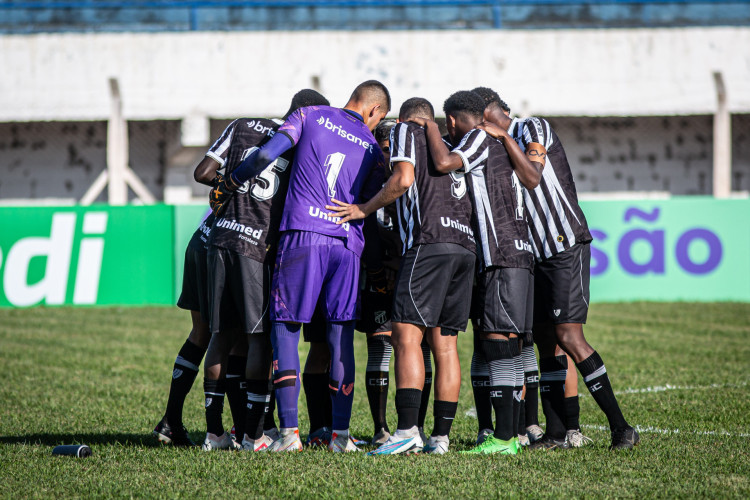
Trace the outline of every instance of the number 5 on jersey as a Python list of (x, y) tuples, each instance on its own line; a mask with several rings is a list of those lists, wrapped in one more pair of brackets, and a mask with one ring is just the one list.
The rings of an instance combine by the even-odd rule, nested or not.
[[(288, 168), (289, 162), (283, 158), (278, 158), (266, 167), (257, 177), (255, 183), (250, 191), (252, 196), (258, 200), (262, 201), (270, 199), (275, 195), (278, 190), (280, 183), (278, 175), (283, 172)], [(242, 160), (248, 157), (254, 151), (259, 147), (253, 147), (243, 151)], [(239, 192), (247, 192), (250, 180), (243, 185), (244, 191), (240, 188)]]
[(346, 156), (345, 154), (338, 152), (337, 153), (333, 153), (327, 156), (324, 166), (326, 167), (326, 179), (328, 187), (328, 194), (331, 198), (335, 196), (335, 186)]

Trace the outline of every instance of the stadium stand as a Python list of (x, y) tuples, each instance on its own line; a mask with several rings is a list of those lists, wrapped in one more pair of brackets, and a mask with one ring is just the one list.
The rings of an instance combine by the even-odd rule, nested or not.
[(79, 32), (144, 32), (189, 31), (350, 30), (517, 29), (625, 28), (630, 27), (740, 26), (750, 23), (750, 3), (743, 0), (322, 0), (213, 0), (109, 0), (105, 1), (27, 0), (0, 1), (0, 33)]

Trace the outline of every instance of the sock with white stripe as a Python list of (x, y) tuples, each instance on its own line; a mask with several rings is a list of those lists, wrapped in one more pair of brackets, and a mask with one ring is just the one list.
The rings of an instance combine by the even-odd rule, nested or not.
[[(247, 380), (246, 383), (246, 403), (244, 432), (251, 440), (259, 439), (263, 434), (266, 412), (268, 409), (270, 397), (268, 380), (265, 379), (261, 380)], [(237, 432), (238, 440), (242, 439)]]
[(533, 344), (524, 342), (522, 349), (522, 358), (523, 358), (526, 393), (524, 400), (525, 424), (527, 426), (539, 424), (538, 415), (538, 405), (539, 373), (536, 356)]
[(539, 388), (543, 411), (545, 416), (546, 424), (545, 434), (550, 437), (557, 439), (565, 439), (566, 431), (564, 421), (565, 412), (564, 399), (564, 386), (567, 370), (567, 357), (563, 355), (554, 357), (540, 359), (540, 368), (541, 374)]
[(238, 440), (241, 441), (245, 427), (245, 411), (247, 400), (245, 373), (247, 362), (247, 357), (229, 355), (227, 364), (225, 388), (226, 388), (226, 397), (229, 404), (236, 435)]
[(386, 420), (386, 413), (389, 384), (389, 366), (392, 353), (392, 345), (390, 335), (374, 335), (367, 339), (368, 358), (365, 375), (366, 390), (374, 426), (374, 434), (383, 429), (389, 432)]
[(454, 402), (435, 400), (434, 403), (433, 413), (434, 417), (434, 427), (431, 436), (448, 436), (450, 432), (452, 424), (454, 420), (458, 403)]
[(206, 352), (206, 348), (202, 348), (188, 340), (186, 340), (179, 352), (174, 364), (172, 378), (165, 416), (169, 424), (174, 427), (180, 427), (182, 424), (182, 417), (184, 402), (188, 393), (191, 389), (199, 370), (200, 365)]
[(473, 393), (478, 423), (478, 430), (490, 429), (494, 431), (494, 426), (492, 420), (492, 406), (490, 402), (489, 389), (490, 384), (489, 369), (488, 365), (481, 350), (481, 346), (475, 343), (475, 348), (472, 356), (470, 372)]
[(207, 428), (207, 432), (220, 437), (224, 433), (224, 429), (222, 423), (222, 416), (224, 404), (225, 389), (224, 388), (224, 380), (212, 380), (204, 378), (205, 412)]
[(499, 439), (508, 441), (516, 434), (513, 415), (514, 405), (513, 395), (515, 383), (515, 368), (509, 340), (481, 340), (482, 350), (489, 366), (490, 388), (490, 401), (495, 412), (495, 427), (494, 436)]
[(273, 380), (268, 380), (268, 391), (270, 395), (270, 399), (267, 405), (264, 421), (263, 428), (264, 431), (268, 431), (277, 427), (276, 421), (274, 416), (276, 411), (276, 399), (274, 387)]
[(577, 364), (578, 369), (581, 374), (588, 389), (591, 394), (608, 419), (611, 430), (623, 429), (629, 427), (622, 413), (618, 404), (612, 388), (603, 361), (595, 350), (593, 354), (581, 362)]
[(425, 337), (422, 342), (421, 346), (423, 357), (425, 373), (425, 379), (423, 388), (421, 394), (421, 398), (418, 416), (417, 425), (420, 429), (424, 427), (424, 423), (428, 409), (430, 395), (433, 377), (431, 358), (431, 353), (429, 345)]

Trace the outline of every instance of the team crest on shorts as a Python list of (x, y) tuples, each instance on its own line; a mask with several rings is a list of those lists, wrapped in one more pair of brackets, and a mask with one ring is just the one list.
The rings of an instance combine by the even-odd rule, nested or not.
[(384, 324), (386, 321), (386, 312), (384, 311), (376, 311), (375, 314), (374, 319), (377, 324)]
[(561, 309), (555, 309), (554, 308), (553, 313), (555, 317), (559, 317), (560, 313), (561, 313)]

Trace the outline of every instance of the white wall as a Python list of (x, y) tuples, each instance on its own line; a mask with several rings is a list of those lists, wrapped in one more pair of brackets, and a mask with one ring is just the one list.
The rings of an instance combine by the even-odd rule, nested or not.
[(354, 86), (365, 79), (378, 78), (391, 89), (395, 110), (408, 96), (427, 96), (439, 110), (444, 99), (453, 91), (481, 85), (495, 87), (516, 112), (523, 114), (625, 116), (685, 114), (711, 114), (716, 106), (712, 71), (722, 70), (728, 90), (730, 112), (750, 113), (750, 28), (738, 28), (517, 31), (277, 32), (226, 32), (107, 34), (0, 35), (0, 121), (71, 120), (106, 120), (109, 111), (107, 78), (119, 78), (127, 120), (176, 119), (191, 115), (230, 117), (242, 115), (277, 115), (285, 112), (291, 95), (300, 88), (312, 86), (312, 76), (319, 78), (320, 89), (335, 105), (343, 105)]

